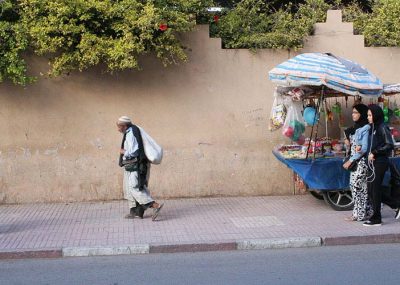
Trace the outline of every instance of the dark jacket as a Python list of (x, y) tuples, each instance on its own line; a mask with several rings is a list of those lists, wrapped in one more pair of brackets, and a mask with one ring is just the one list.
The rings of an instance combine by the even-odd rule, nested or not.
[(370, 144), (371, 144), (370, 148), (371, 152), (374, 156), (376, 161), (378, 162), (387, 160), (391, 155), (391, 153), (394, 147), (394, 144), (392, 136), (389, 128), (386, 124), (382, 123), (375, 129), (372, 129), (372, 140), (370, 140)]

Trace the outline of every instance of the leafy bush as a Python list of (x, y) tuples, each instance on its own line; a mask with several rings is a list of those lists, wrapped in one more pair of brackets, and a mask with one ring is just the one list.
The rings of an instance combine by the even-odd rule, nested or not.
[(241, 0), (236, 7), (220, 19), (216, 36), (221, 37), (225, 48), (275, 48), (279, 49), (300, 48), (303, 46), (304, 38), (312, 32), (314, 24), (318, 21), (324, 21), (326, 17), (326, 11), (331, 7), (322, 0), (307, 0), (305, 4), (300, 4), (294, 14), (292, 5), (287, 5), (276, 10), (271, 1), (266, 3), (262, 0)]
[(33, 79), (26, 76), (26, 66), (23, 57), (24, 52), (30, 49), (39, 55), (46, 56), (50, 61), (49, 75), (56, 76), (75, 70), (82, 71), (92, 66), (104, 64), (108, 72), (112, 72), (127, 69), (139, 69), (138, 56), (145, 54), (153, 53), (166, 65), (186, 60), (185, 50), (178, 37), (179, 33), (190, 31), (194, 28), (196, 21), (195, 15), (211, 5), (211, 0), (67, 0), (0, 0), (0, 81), (7, 78), (18, 84), (24, 85)]
[(62, 0), (47, 1), (39, 0), (22, 0), (23, 15), (22, 20), (31, 38), (35, 52), (40, 55), (50, 55), (52, 64), (50, 74), (56, 76), (76, 69), (81, 71), (101, 63), (105, 64), (109, 72), (127, 69), (139, 69), (138, 56), (143, 54), (154, 53), (166, 65), (187, 59), (184, 49), (177, 37), (177, 33), (191, 31), (196, 24), (194, 14), (203, 9), (208, 2), (200, 0), (156, 0), (152, 1), (130, 0), (72, 0), (68, 1)]
[(10, 79), (14, 83), (24, 85), (33, 81), (33, 78), (26, 75), (26, 64), (22, 56), (28, 45), (27, 35), (26, 32), (21, 24), (19, 16), (19, 9), (15, 1), (6, 0), (1, 2), (0, 11), (0, 82), (2, 82), (6, 79)]
[(295, 5), (279, 5), (279, 2), (287, 4), (287, 1), (243, 0), (225, 15), (222, 15), (217, 27), (211, 29), (211, 35), (221, 37), (225, 48), (246, 48), (255, 49), (259, 48), (294, 49), (303, 47), (305, 37), (312, 34), (314, 23), (325, 21), (326, 11), (331, 8), (343, 9), (343, 21), (353, 22), (355, 33), (365, 35), (366, 46), (400, 46), (400, 0), (394, 0), (357, 1), (337, 0), (331, 1), (315, 0), (295, 1), (302, 3)]
[(298, 49), (303, 46), (305, 37), (313, 33), (313, 24), (325, 21), (326, 12), (330, 7), (343, 8), (343, 20), (354, 22), (355, 32), (365, 36), (366, 46), (400, 46), (400, 0), (355, 1), (349, 4), (349, 0), (307, 0), (297, 1), (293, 5), (289, 1), (245, 0), (232, 0), (234, 8), (214, 14), (205, 13), (206, 8), (212, 6), (212, 0), (17, 0), (0, 0), (0, 82), (8, 79), (17, 84), (25, 85), (34, 79), (26, 75), (27, 68), (23, 55), (29, 50), (50, 59), (49, 75), (56, 76), (75, 70), (83, 70), (102, 64), (108, 72), (130, 69), (141, 69), (137, 58), (144, 54), (154, 54), (166, 65), (186, 60), (185, 48), (179, 40), (179, 34), (192, 30), (196, 23), (196, 19), (210, 24), (210, 31), (213, 36), (221, 37), (224, 48), (250, 48)]
[(365, 37), (366, 45), (369, 46), (400, 46), (400, 0), (380, 0), (375, 2), (372, 8), (373, 9), (372, 14), (367, 17), (361, 17), (359, 21), (365, 23), (362, 27), (362, 32)]
[(371, 7), (372, 12), (364, 12), (358, 3), (353, 3), (343, 8), (343, 15), (344, 21), (353, 22), (354, 28), (356, 34), (363, 34), (365, 38), (365, 42), (366, 46), (400, 46), (400, 1), (396, 0), (375, 0)]

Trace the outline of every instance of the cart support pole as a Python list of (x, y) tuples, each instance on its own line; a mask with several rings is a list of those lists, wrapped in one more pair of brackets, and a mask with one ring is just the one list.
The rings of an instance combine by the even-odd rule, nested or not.
[[(319, 109), (320, 109), (321, 101), (323, 104), (324, 96), (324, 86), (322, 86), (321, 92), (321, 96), (319, 100), (318, 101), (318, 107), (316, 108), (315, 115), (316, 116), (318, 111), (318, 118), (316, 124), (316, 130), (314, 140), (315, 145), (316, 147), (316, 143), (318, 132), (320, 118), (320, 114)], [(315, 159), (315, 155), (316, 153), (314, 148), (313, 159)]]
[[(311, 141), (313, 136), (314, 130), (314, 125), (317, 125), (316, 126), (316, 131), (314, 139), (314, 143), (316, 144), (316, 138), (318, 133), (319, 117), (318, 115), (318, 119), (316, 123), (317, 124), (313, 124), (312, 127), (311, 131), (309, 144), (307, 148), (306, 159), (308, 159), (309, 151), (309, 150), (311, 146)], [(314, 119), (317, 115), (318, 114), (319, 116), (319, 110), (321, 101), (323, 101), (324, 97), (324, 86), (322, 86), (320, 99), (318, 99), (318, 102), (316, 107), (315, 110)], [(314, 150), (313, 159), (315, 159), (315, 147)]]

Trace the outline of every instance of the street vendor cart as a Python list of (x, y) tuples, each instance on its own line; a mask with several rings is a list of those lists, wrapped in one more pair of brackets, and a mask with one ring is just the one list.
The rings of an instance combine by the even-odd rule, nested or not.
[[(307, 188), (314, 197), (322, 199), (335, 210), (351, 210), (353, 204), (351, 192), (349, 188), (350, 172), (342, 167), (347, 150), (343, 140), (343, 116), (342, 111), (345, 109), (336, 98), (341, 98), (345, 100), (347, 108), (348, 97), (353, 97), (355, 103), (365, 100), (366, 104), (376, 103), (381, 105), (389, 123), (391, 117), (397, 117), (400, 123), (400, 110), (397, 106), (390, 108), (389, 104), (383, 97), (385, 90), (384, 86), (378, 78), (362, 66), (352, 61), (338, 57), (329, 53), (306, 53), (294, 57), (278, 65), (269, 72), (269, 79), (278, 84), (275, 91), (270, 123), (270, 130), (282, 129), (282, 134), (291, 140), (290, 144), (276, 147), (273, 151), (274, 156), (292, 170), (303, 180)], [(328, 122), (333, 120), (335, 114), (338, 119), (341, 137), (336, 139), (328, 138)], [(400, 92), (400, 86), (392, 85), (386, 89), (387, 93), (394, 94)], [(320, 119), (323, 115), (325, 119), (325, 137), (321, 137)], [(400, 167), (400, 157), (393, 157), (391, 163)], [(310, 129), (310, 136), (305, 138), (306, 129)], [(390, 175), (388, 173), (384, 183), (388, 184)]]

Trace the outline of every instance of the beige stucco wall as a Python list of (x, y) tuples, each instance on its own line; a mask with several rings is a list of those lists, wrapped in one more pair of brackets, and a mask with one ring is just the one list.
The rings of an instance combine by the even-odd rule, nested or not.
[[(41, 78), (38, 82), (25, 88), (18, 87), (5, 83), (0, 85), (0, 203), (24, 203), (29, 202), (105, 200), (122, 198), (122, 172), (117, 163), (121, 135), (116, 131), (115, 122), (120, 115), (129, 115), (164, 147), (164, 159), (161, 165), (152, 167), (150, 188), (156, 197), (180, 197), (293, 194), (292, 173), (272, 156), (271, 150), (277, 144), (285, 141), (280, 132), (272, 133), (268, 132), (268, 121), (274, 86), (268, 79), (267, 72), (277, 64), (293, 56), (295, 52), (264, 50), (252, 53), (247, 50), (223, 50), (219, 39), (208, 38), (208, 26), (198, 26), (195, 32), (185, 35), (184, 41), (190, 48), (188, 62), (165, 68), (155, 59), (148, 57), (142, 60), (143, 71), (124, 72), (113, 76), (104, 74), (97, 69), (56, 79)], [(351, 24), (341, 24), (338, 20), (337, 11), (331, 11), (327, 23), (317, 24), (315, 36), (309, 38), (305, 48), (297, 53), (315, 51), (331, 52), (360, 62), (387, 82), (399, 82), (400, 48), (364, 48), (362, 37), (352, 35)], [(47, 70), (47, 63), (41, 59), (32, 57), (29, 64), (35, 72)]]

